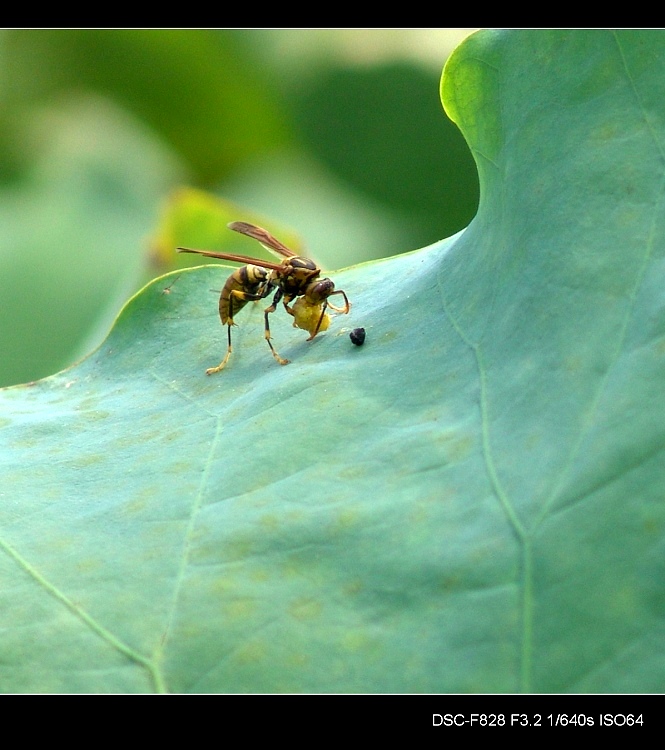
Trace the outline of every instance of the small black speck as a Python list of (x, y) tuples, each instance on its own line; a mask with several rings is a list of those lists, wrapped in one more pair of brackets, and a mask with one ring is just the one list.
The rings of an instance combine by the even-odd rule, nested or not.
[(364, 328), (355, 328), (349, 335), (351, 340), (354, 345), (358, 346), (362, 346), (365, 340), (366, 333)]

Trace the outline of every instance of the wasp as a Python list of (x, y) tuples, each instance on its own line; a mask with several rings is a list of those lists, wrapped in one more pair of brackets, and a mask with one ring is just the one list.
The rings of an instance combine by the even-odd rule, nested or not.
[[(178, 247), (177, 252), (194, 253), (209, 257), (238, 262), (245, 264), (233, 272), (226, 281), (219, 297), (219, 313), (222, 324), (227, 326), (228, 342), (226, 354), (219, 365), (206, 370), (207, 376), (220, 371), (228, 364), (232, 349), (231, 333), (235, 315), (249, 302), (263, 299), (276, 289), (272, 302), (264, 311), (264, 335), (273, 356), (280, 365), (288, 364), (289, 360), (281, 357), (275, 349), (271, 340), (269, 315), (274, 312), (281, 300), (286, 311), (294, 318), (293, 325), (308, 331), (310, 335), (307, 342), (329, 327), (330, 319), (326, 312), (327, 308), (346, 315), (350, 309), (350, 304), (344, 290), (336, 290), (331, 278), (320, 278), (321, 270), (313, 260), (297, 255), (263, 228), (246, 222), (236, 221), (227, 225), (230, 229), (255, 239), (268, 250), (283, 258), (280, 264), (247, 256)], [(334, 306), (328, 299), (334, 295), (343, 295), (344, 307)]]

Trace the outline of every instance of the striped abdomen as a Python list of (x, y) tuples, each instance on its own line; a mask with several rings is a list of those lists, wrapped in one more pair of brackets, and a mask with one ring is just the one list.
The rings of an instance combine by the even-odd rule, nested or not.
[(242, 309), (250, 299), (245, 299), (237, 295), (231, 295), (232, 290), (254, 296), (265, 296), (270, 288), (270, 272), (263, 267), (252, 265), (246, 265), (235, 270), (228, 278), (222, 290), (219, 301), (219, 312), (222, 324), (226, 324), (229, 317), (234, 318), (238, 311)]

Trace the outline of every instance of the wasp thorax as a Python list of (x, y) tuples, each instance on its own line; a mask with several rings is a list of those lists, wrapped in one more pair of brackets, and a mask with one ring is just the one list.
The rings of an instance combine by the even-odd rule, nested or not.
[(319, 271), (319, 269), (315, 262), (308, 258), (298, 256), (294, 256), (296, 257), (289, 258), (286, 262), (287, 265), (294, 269), (302, 269), (308, 271)]

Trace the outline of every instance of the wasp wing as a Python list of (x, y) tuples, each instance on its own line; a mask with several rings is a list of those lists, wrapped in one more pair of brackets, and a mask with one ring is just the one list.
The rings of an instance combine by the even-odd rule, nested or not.
[(237, 221), (227, 224), (228, 228), (257, 240), (266, 249), (286, 258), (297, 257), (296, 253), (288, 248), (282, 243), (274, 237), (266, 230), (258, 226), (244, 222)]
[(275, 263), (261, 259), (248, 256), (195, 249), (189, 248), (179, 247), (175, 250), (180, 253), (190, 253), (197, 254), (218, 259), (233, 261), (247, 265), (253, 265), (275, 270), (283, 270), (283, 264)]

